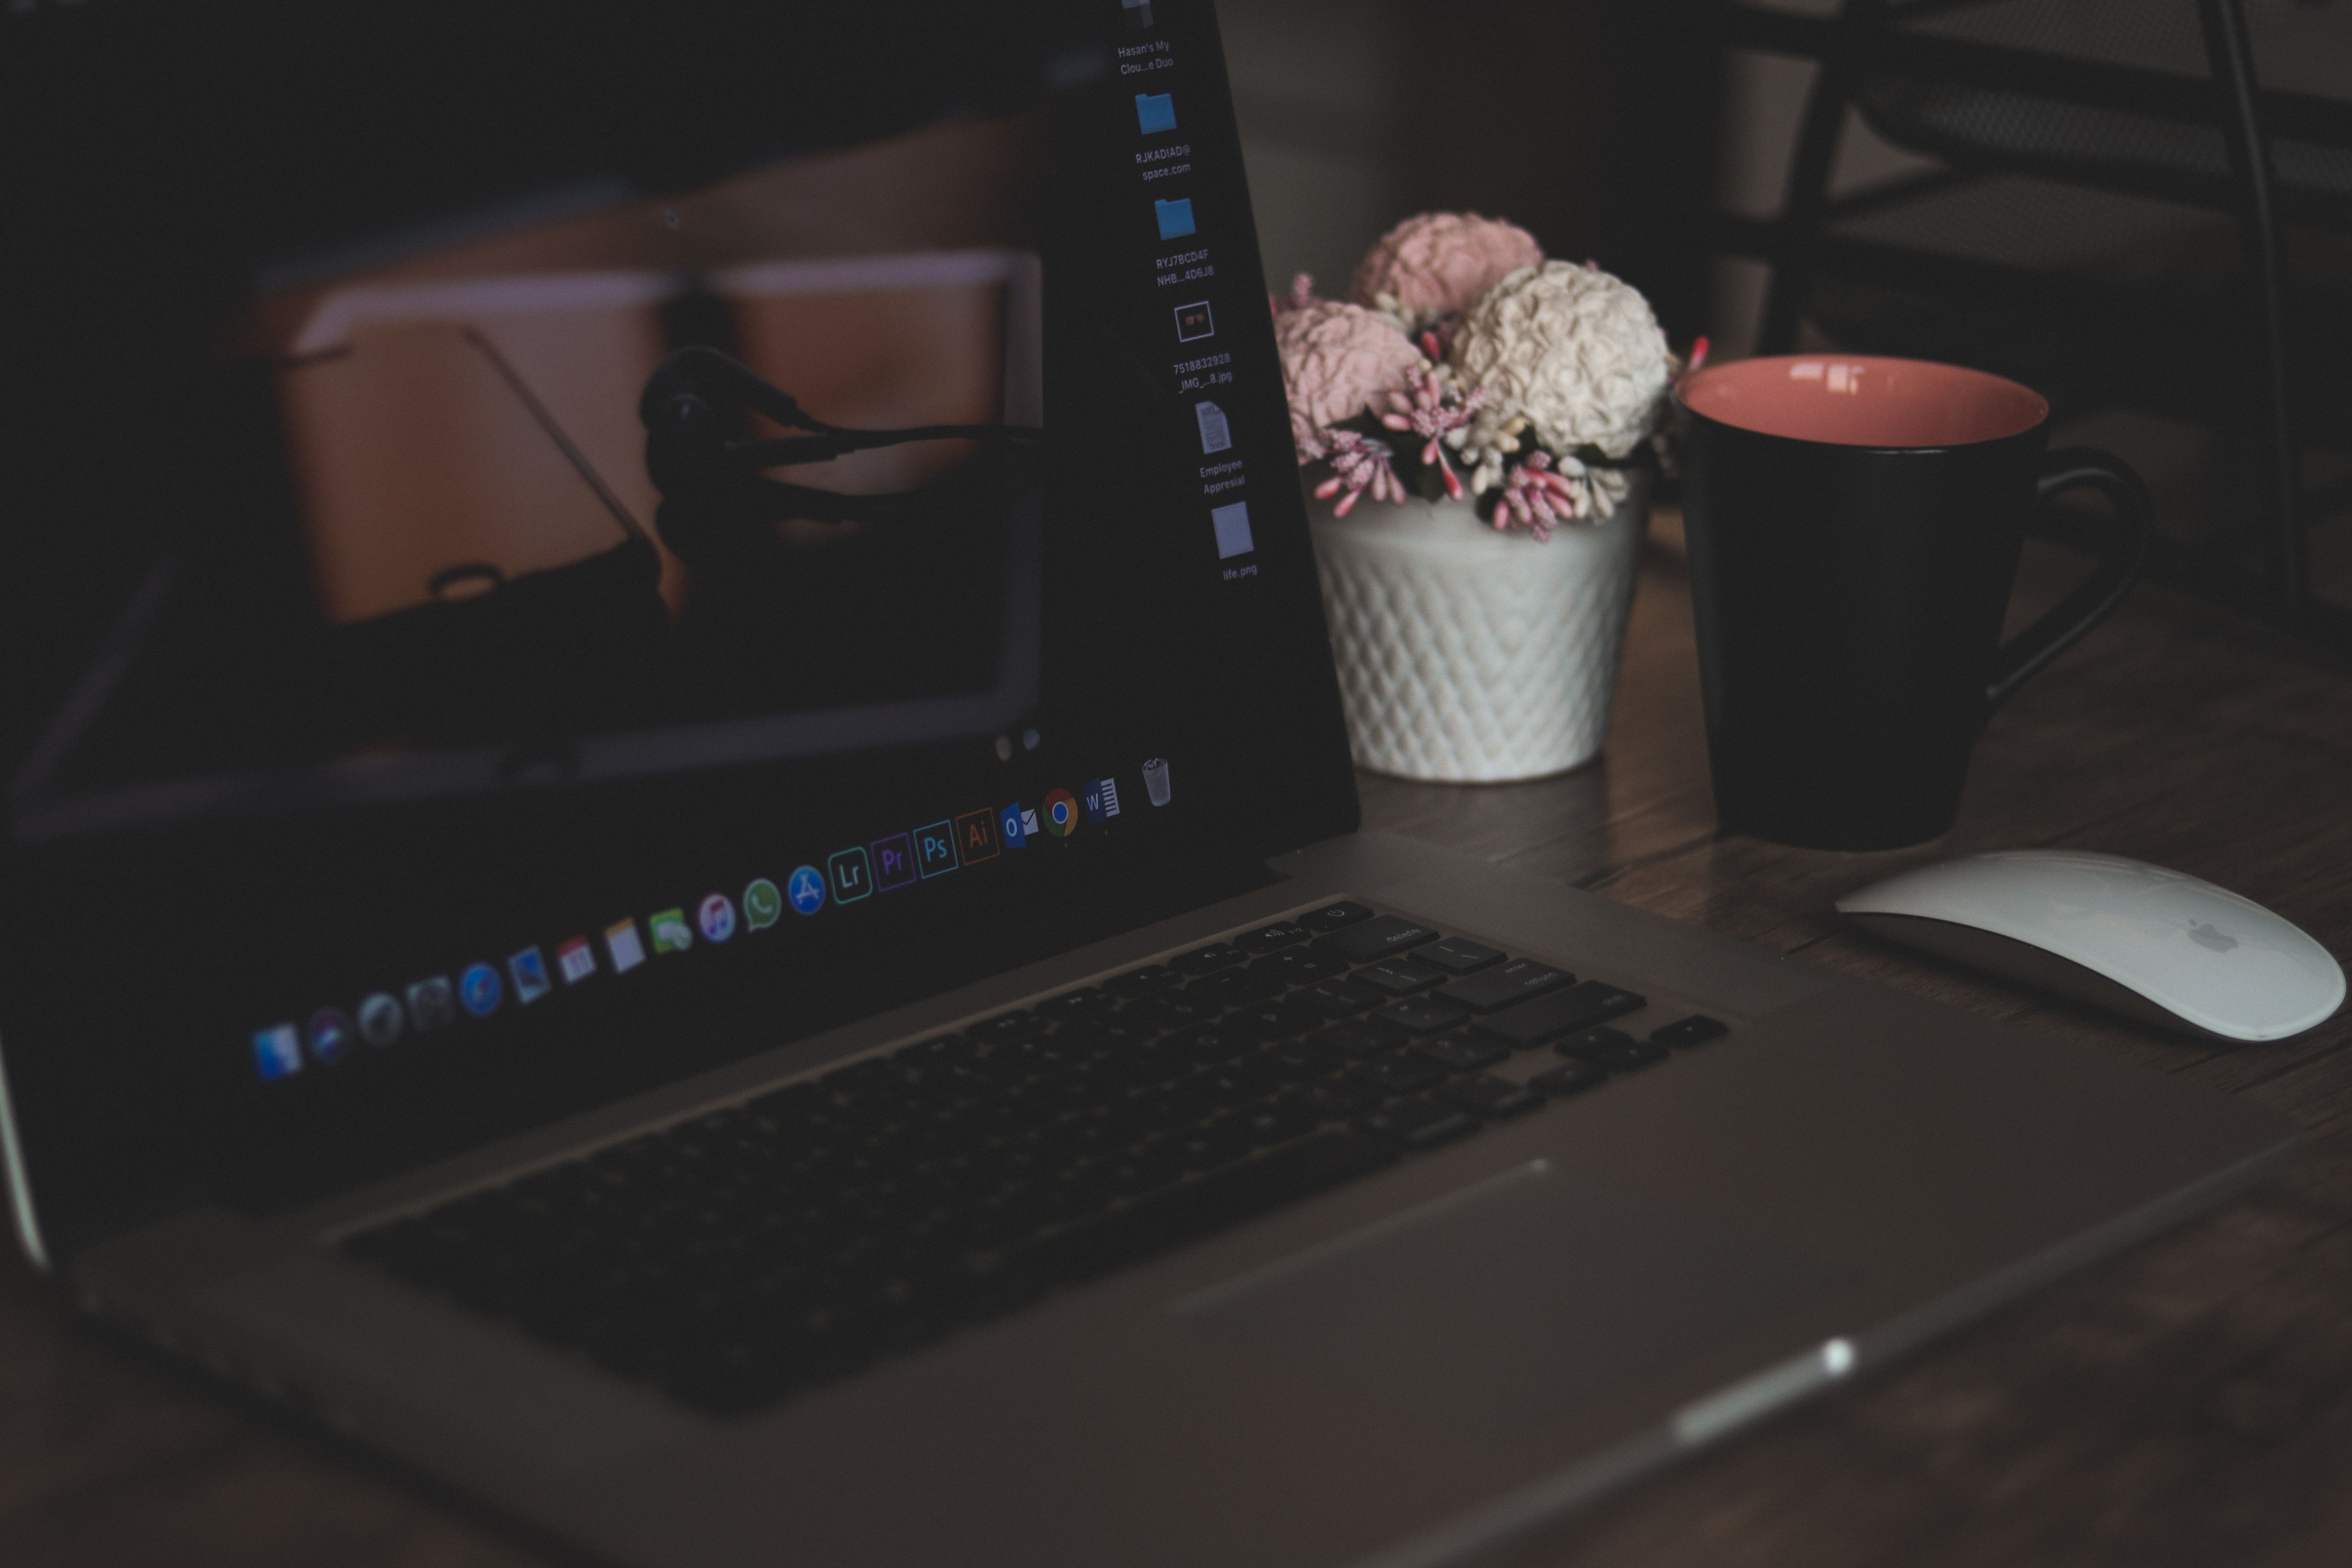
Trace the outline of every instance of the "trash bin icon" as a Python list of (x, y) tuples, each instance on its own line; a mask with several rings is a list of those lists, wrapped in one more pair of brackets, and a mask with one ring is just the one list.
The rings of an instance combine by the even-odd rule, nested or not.
[(1142, 772), (1150, 799), (1155, 807), (1165, 806), (1170, 803), (1171, 793), (1169, 764), (1165, 759), (1153, 758), (1142, 763)]

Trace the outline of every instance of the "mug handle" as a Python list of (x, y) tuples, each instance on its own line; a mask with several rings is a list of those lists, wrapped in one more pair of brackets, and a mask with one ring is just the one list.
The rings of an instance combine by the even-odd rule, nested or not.
[(1985, 691), (1985, 712), (1990, 713), (2058, 655), (2072, 646), (2116, 607), (2140, 576), (2154, 538), (2153, 507), (2146, 487), (2137, 474), (2117, 458), (2089, 448), (2067, 448), (2047, 453), (2037, 484), (2037, 504), (2045, 504), (2064, 490), (2085, 487), (2105, 493), (2115, 508), (2113, 519), (2105, 522), (2101, 563), (2091, 577), (1995, 654), (1992, 677)]

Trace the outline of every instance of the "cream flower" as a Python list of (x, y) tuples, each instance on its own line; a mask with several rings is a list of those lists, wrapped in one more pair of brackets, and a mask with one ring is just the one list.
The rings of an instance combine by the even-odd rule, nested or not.
[(1453, 342), (1449, 358), (1466, 384), (1487, 391), (1485, 416), (1466, 439), (1470, 447), (1486, 451), (1517, 449), (1511, 422), (1520, 421), (1537, 444), (1562, 458), (1590, 445), (1612, 458), (1625, 458), (1650, 434), (1669, 383), (1672, 366), (1665, 338), (1644, 299), (1628, 284), (1597, 268), (1555, 261), (1511, 272), (1472, 306)]
[(1315, 300), (1281, 311), (1275, 322), (1295, 432), (1301, 426), (1318, 428), (1386, 407), (1386, 393), (1404, 385), (1407, 374), (1424, 362), (1419, 350), (1390, 322), (1372, 311), (1338, 301)]
[(1417, 330), (1465, 309), (1504, 277), (1519, 268), (1540, 264), (1543, 253), (1532, 237), (1512, 224), (1465, 214), (1423, 214), (1404, 220), (1376, 242), (1356, 271), (1350, 296), (1356, 304), (1391, 311)]

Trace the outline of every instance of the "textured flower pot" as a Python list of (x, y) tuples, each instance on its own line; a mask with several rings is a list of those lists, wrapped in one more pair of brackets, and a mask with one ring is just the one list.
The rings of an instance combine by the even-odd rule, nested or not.
[(1400, 777), (1439, 782), (1496, 782), (1543, 776), (1580, 766), (1599, 753), (1606, 732), (1648, 509), (1649, 474), (1635, 470), (1625, 501), (1603, 521), (1558, 528), (1546, 542), (1482, 524), (1467, 502), (1360, 504), (1344, 520), (1310, 502), (1313, 537), (1354, 759), (1360, 766)]

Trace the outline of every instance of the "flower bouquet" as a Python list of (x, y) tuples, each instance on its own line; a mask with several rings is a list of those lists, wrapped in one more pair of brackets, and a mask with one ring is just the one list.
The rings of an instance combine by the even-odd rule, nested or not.
[(1606, 725), (1668, 389), (1684, 370), (1639, 291), (1594, 266), (1548, 260), (1523, 229), (1473, 215), (1432, 214), (1408, 219), (1378, 241), (1358, 268), (1348, 301), (1318, 299), (1305, 275), (1273, 306), (1297, 454), (1316, 500), (1315, 541), (1358, 763), (1402, 776), (1464, 781), (1528, 777), (1571, 768), (1597, 754)]

